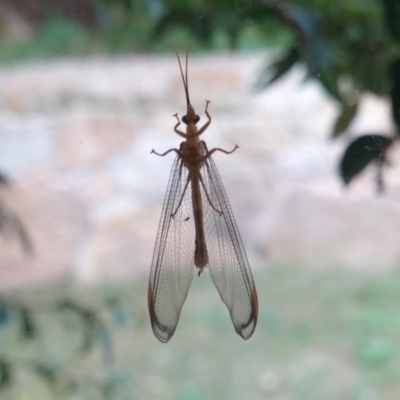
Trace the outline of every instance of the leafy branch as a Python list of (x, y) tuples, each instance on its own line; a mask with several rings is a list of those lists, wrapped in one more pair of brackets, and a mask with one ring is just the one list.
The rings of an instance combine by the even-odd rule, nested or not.
[(301, 6), (296, 2), (284, 2), (273, 0), (259, 0), (281, 23), (293, 33), (294, 39), (292, 44), (276, 62), (265, 67), (257, 82), (258, 89), (265, 89), (282, 77), (294, 66), (300, 63), (306, 67), (308, 78), (317, 80), (329, 95), (338, 105), (340, 110), (330, 133), (331, 138), (335, 138), (347, 132), (358, 111), (360, 99), (363, 93), (369, 92), (379, 96), (390, 96), (392, 107), (392, 118), (396, 127), (394, 134), (388, 136), (383, 132), (365, 134), (351, 142), (345, 150), (340, 162), (339, 173), (343, 181), (347, 185), (372, 162), (377, 165), (376, 185), (378, 193), (382, 193), (384, 188), (383, 179), (383, 169), (389, 164), (387, 160), (387, 151), (400, 136), (400, 0), (384, 0), (380, 1), (366, 0), (361, 5), (343, 0), (332, 3), (322, 3), (315, 0), (303, 1)]

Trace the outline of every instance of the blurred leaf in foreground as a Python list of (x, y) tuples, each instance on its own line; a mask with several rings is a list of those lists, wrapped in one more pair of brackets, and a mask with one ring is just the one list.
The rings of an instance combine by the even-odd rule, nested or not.
[(358, 108), (358, 103), (357, 103), (349, 105), (347, 103), (343, 106), (340, 114), (335, 123), (332, 133), (332, 138), (335, 138), (345, 131), (347, 129), (354, 118), (356, 116)]
[(0, 201), (0, 233), (6, 236), (13, 234), (17, 235), (24, 250), (27, 255), (33, 255), (34, 251), (32, 243), (27, 231), (24, 225), (19, 218), (2, 203)]
[(26, 339), (31, 339), (35, 337), (37, 333), (37, 329), (31, 312), (28, 308), (24, 307), (20, 307), (19, 312), (20, 310), (21, 322), (21, 333), (23, 338)]
[(95, 311), (72, 300), (68, 299), (58, 303), (57, 308), (61, 311), (74, 313), (79, 318), (82, 323), (83, 329), (83, 341), (81, 347), (81, 352), (87, 352), (92, 349), (93, 346), (96, 342), (103, 346), (104, 357), (107, 362), (111, 362), (113, 357), (112, 343), (104, 324), (99, 315)]
[(0, 172), (0, 185), (8, 185), (10, 182), (7, 176)]
[(340, 163), (340, 174), (345, 184), (349, 184), (354, 177), (365, 169), (367, 165), (374, 161), (381, 165), (386, 162), (386, 151), (393, 144), (393, 139), (377, 134), (371, 134), (367, 135), (364, 135), (352, 141), (345, 151)]
[(0, 390), (1, 390), (9, 386), (12, 382), (12, 375), (13, 377), (12, 370), (12, 366), (9, 362), (4, 359), (0, 359)]
[(397, 126), (398, 135), (400, 132), (400, 59), (396, 59), (392, 64), (390, 69), (390, 73), (392, 81), (392, 85), (390, 93), (392, 102), (392, 109), (393, 119)]
[(277, 80), (281, 77), (293, 67), (299, 59), (300, 55), (300, 48), (302, 47), (296, 44), (280, 59), (273, 64), (265, 68), (259, 77), (256, 84), (257, 89), (261, 90), (266, 88), (269, 85)]
[(385, 13), (387, 27), (392, 36), (397, 40), (400, 40), (400, 0), (382, 0), (382, 3)]

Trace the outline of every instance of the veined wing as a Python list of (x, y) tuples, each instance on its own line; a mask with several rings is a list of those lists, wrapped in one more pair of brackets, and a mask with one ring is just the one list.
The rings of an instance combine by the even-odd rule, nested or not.
[(195, 233), (191, 200), (191, 189), (189, 184), (177, 213), (172, 218), (171, 216), (176, 210), (181, 199), (188, 177), (188, 169), (184, 167), (179, 154), (173, 164), (162, 211), (153, 257), (148, 292), (148, 304), (153, 332), (160, 341), (167, 342), (173, 335), (179, 319), (181, 309), (192, 281), (194, 266)]
[(202, 199), (204, 214), (205, 233), (209, 259), (208, 265), (212, 279), (229, 311), (231, 319), (237, 333), (245, 339), (250, 338), (256, 327), (258, 312), (258, 302), (257, 293), (247, 257), (229, 202), (216, 166), (213, 159), (209, 156), (201, 170), (203, 180), (213, 206), (222, 212), (221, 216), (215, 211), (202, 190)]

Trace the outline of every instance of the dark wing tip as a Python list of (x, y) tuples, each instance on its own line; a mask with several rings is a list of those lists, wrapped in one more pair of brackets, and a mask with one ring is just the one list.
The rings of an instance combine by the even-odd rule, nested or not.
[(248, 340), (253, 334), (257, 324), (258, 316), (258, 298), (256, 288), (253, 281), (251, 292), (251, 311), (250, 316), (247, 322), (239, 325), (234, 324), (236, 332), (245, 340)]
[(165, 325), (162, 325), (156, 315), (154, 307), (153, 295), (153, 291), (150, 282), (148, 292), (148, 306), (152, 329), (154, 334), (157, 338), (159, 340), (163, 343), (167, 343), (173, 335), (175, 331), (176, 325), (172, 329)]

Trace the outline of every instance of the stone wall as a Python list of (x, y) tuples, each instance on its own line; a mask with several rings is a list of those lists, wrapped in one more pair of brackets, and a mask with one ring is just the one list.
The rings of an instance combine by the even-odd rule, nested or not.
[[(178, 146), (181, 140), (173, 131), (175, 120), (171, 115), (185, 112), (184, 92), (175, 55), (162, 56), (143, 55), (116, 59), (101, 58), (83, 61), (62, 60), (0, 69), (0, 169), (13, 179), (13, 187), (0, 193), (3, 199), (23, 220), (30, 233), (35, 249), (35, 257), (24, 256), (17, 241), (0, 237), (0, 287), (49, 282), (67, 277), (88, 282), (148, 275), (165, 190), (174, 155), (161, 158), (150, 154), (151, 148), (161, 151)], [(263, 93), (255, 93), (251, 86), (266, 59), (260, 54), (191, 55), (189, 73), (191, 100), (200, 115), (204, 116), (205, 99), (211, 100), (210, 109), (213, 121), (203, 138), (209, 145), (230, 149), (236, 144), (241, 148), (232, 155), (216, 154), (215, 159), (226, 187), (251, 263), (255, 269), (273, 262), (289, 262), (309, 268), (348, 267), (370, 271), (394, 267), (399, 259), (400, 211), (399, 155), (392, 154), (393, 167), (387, 173), (388, 194), (379, 198), (374, 193), (372, 169), (356, 181), (349, 192), (344, 190), (337, 176), (338, 157), (347, 140), (332, 142), (326, 139), (338, 109), (314, 82), (304, 82), (304, 71), (298, 69)], [(365, 96), (360, 115), (352, 126), (352, 132), (392, 132), (388, 102)]]

